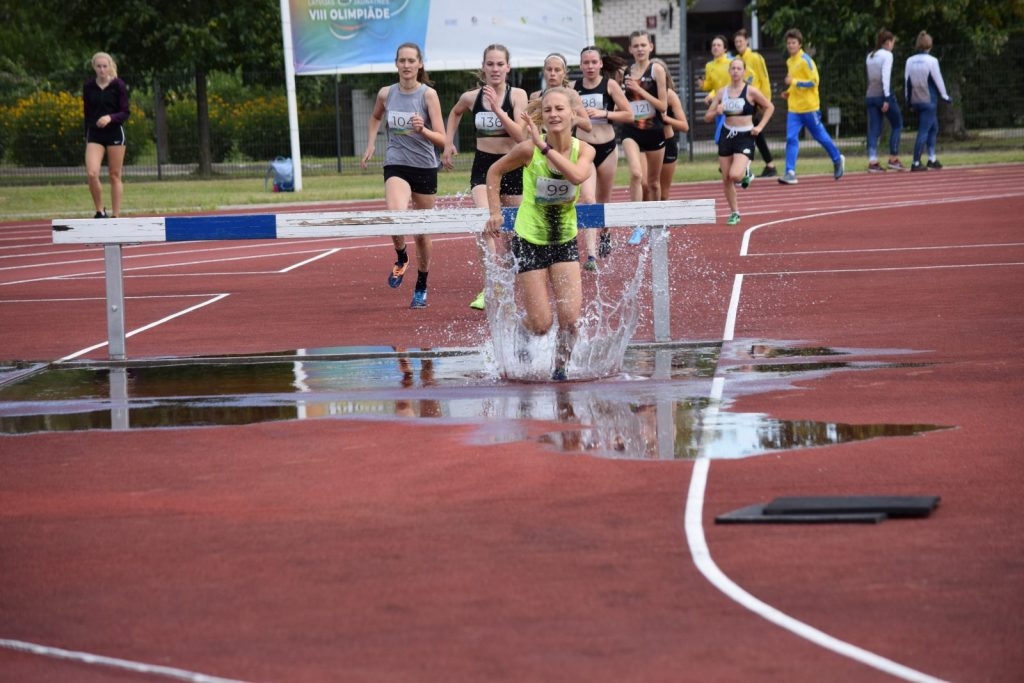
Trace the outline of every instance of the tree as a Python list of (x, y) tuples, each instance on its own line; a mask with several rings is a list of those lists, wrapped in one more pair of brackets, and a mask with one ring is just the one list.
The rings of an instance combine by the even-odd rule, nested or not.
[[(1024, 32), (1024, 0), (883, 0), (757, 0), (756, 7), (764, 31), (778, 42), (790, 27), (799, 27), (807, 45), (822, 55), (855, 45), (865, 51), (873, 47), (875, 35), (880, 28), (887, 28), (910, 46), (919, 31), (926, 30), (934, 37), (936, 46), (964, 46), (952, 59), (943, 62), (943, 68), (950, 94), (958, 102), (963, 77), (1002, 53), (1011, 35)], [(954, 120), (943, 122), (942, 130), (956, 136), (964, 135), (962, 112), (956, 107), (947, 112)]]
[(146, 74), (170, 87), (181, 87), (183, 74), (190, 74), (195, 90), (199, 139), (199, 175), (212, 175), (207, 79), (210, 72), (257, 66), (265, 70), (267, 64), (282, 64), (280, 5), (276, 0), (254, 0), (247, 2), (232, 0), (177, 0), (173, 2), (157, 2), (150, 0), (121, 0), (115, 12), (97, 13), (95, 0), (68, 0), (62, 6), (62, 15), (68, 32), (97, 42), (132, 66), (135, 73)]

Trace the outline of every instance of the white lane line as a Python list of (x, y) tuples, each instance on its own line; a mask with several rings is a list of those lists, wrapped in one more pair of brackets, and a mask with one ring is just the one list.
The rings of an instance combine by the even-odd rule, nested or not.
[(834, 269), (820, 269), (767, 272), (751, 272), (746, 274), (751, 276), (758, 275), (781, 276), (808, 274), (818, 274), (886, 272), (932, 270), (980, 268), (987, 268), (1024, 265), (1024, 262), (995, 262), (993, 263), (983, 263), (913, 266)]
[[(939, 679), (896, 662), (837, 638), (788, 615), (752, 595), (727, 576), (717, 565), (711, 555), (703, 529), (704, 501), (711, 458), (698, 457), (694, 462), (684, 513), (684, 529), (693, 562), (702, 575), (715, 587), (731, 600), (770, 622), (816, 645), (901, 679), (918, 683), (943, 683)], [(734, 341), (734, 331), (744, 275), (738, 273), (735, 277), (723, 338), (724, 345)], [(717, 374), (712, 381), (709, 406), (703, 411), (709, 416), (718, 413), (725, 390), (725, 377)], [(704, 419), (702, 424), (711, 424), (714, 420)]]
[(786, 217), (752, 226), (745, 231), (743, 235), (740, 252), (740, 256), (748, 256), (750, 240), (754, 232), (762, 228), (786, 223), (802, 221), (811, 219), (857, 212), (874, 211), (881, 209), (922, 206), (933, 206), (939, 204), (957, 203), (1019, 197), (1018, 193), (982, 195), (968, 197), (955, 197), (944, 199), (933, 198), (935, 199), (868, 204), (850, 208), (827, 210), (804, 215)]
[(287, 273), (306, 265), (336, 253), (341, 250), (336, 248), (322, 253), (307, 259), (300, 262), (277, 271), (279, 273)]
[(245, 683), (244, 681), (214, 676), (177, 668), (139, 662), (78, 651), (74, 651), (17, 640), (0, 638), (0, 646), (7, 649), (41, 656), (53, 659), (67, 660), (87, 664), (105, 666), (137, 673), (157, 676), (195, 683)]
[(853, 249), (818, 250), (800, 251), (774, 252), (760, 252), (746, 255), (752, 258), (767, 256), (796, 256), (871, 253), (893, 253), (923, 251), (936, 251), (995, 248), (1019, 247), (1024, 246), (1024, 242), (1011, 242), (1007, 243), (981, 243), (957, 245), (941, 245), (929, 246)]
[[(214, 297), (209, 300), (192, 306), (126, 333), (124, 338), (129, 338), (137, 334), (156, 327), (169, 321), (219, 301), (229, 296), (228, 292), (212, 296)], [(61, 362), (71, 360), (90, 352), (107, 346), (109, 342), (102, 342), (59, 359), (55, 362)]]

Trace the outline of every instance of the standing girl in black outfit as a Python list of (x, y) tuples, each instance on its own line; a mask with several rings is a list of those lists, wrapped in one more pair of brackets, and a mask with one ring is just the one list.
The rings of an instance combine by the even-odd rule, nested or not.
[(128, 90), (126, 84), (117, 77), (117, 66), (112, 57), (104, 52), (98, 52), (90, 60), (96, 76), (83, 85), (84, 120), (86, 143), (85, 161), (89, 188), (96, 211), (95, 218), (107, 218), (103, 202), (100, 175), (104, 155), (106, 156), (111, 189), (112, 218), (120, 214), (123, 192), (122, 171), (126, 149), (126, 137), (123, 125), (130, 116)]

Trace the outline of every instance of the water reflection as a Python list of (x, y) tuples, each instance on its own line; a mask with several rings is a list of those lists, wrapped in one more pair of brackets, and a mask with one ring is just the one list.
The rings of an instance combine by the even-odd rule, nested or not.
[[(419, 419), (476, 424), (475, 444), (511, 443), (527, 438), (529, 424), (550, 423), (537, 440), (561, 452), (634, 459), (737, 458), (781, 450), (818, 446), (886, 436), (905, 436), (942, 428), (935, 425), (868, 424), (862, 425), (778, 420), (762, 414), (729, 412), (709, 403), (710, 385), (720, 350), (717, 345), (675, 346), (631, 347), (625, 355), (621, 374), (600, 381), (555, 383), (506, 382), (497, 377), (484, 352), (378, 348), (307, 350), (251, 362), (234, 359), (198, 359), (105, 366), (72, 365), (55, 367), (0, 386), (0, 435), (95, 429), (115, 430), (233, 425), (270, 421), (326, 418)], [(893, 365), (877, 364), (786, 363), (786, 373), (818, 373)], [(732, 368), (762, 377), (765, 366)], [(755, 382), (736, 383), (752, 392), (765, 390)]]

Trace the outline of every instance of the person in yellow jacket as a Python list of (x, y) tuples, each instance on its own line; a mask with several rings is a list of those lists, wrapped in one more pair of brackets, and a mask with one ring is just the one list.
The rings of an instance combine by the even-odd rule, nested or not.
[[(764, 97), (770, 101), (772, 96), (771, 84), (766, 64), (762, 55), (750, 48), (748, 31), (744, 28), (735, 32), (733, 36), (733, 43), (736, 52), (736, 56), (742, 59), (746, 68), (744, 79), (747, 84), (755, 87)], [(763, 132), (754, 138), (756, 146), (765, 163), (765, 167), (759, 177), (774, 177), (778, 175), (766, 137)], [(760, 123), (765, 110), (759, 106), (753, 117), (753, 122), (755, 126)]]
[[(729, 65), (731, 58), (726, 49), (726, 37), (719, 35), (713, 38), (711, 42), (711, 52), (713, 59), (706, 63), (704, 77), (697, 77), (697, 87), (707, 93), (704, 103), (710, 105), (717, 93), (730, 82)], [(724, 117), (720, 116), (715, 119), (715, 128), (714, 141), (718, 142), (722, 126), (724, 122)]]
[(826, 151), (834, 165), (834, 178), (838, 181), (845, 173), (845, 159), (828, 133), (821, 119), (819, 93), (820, 75), (813, 59), (802, 50), (803, 36), (797, 28), (791, 28), (785, 34), (786, 49), (789, 55), (787, 62), (786, 90), (781, 95), (788, 101), (786, 155), (786, 173), (777, 179), (781, 184), (797, 184), (796, 167), (799, 150), (799, 134), (804, 127)]

